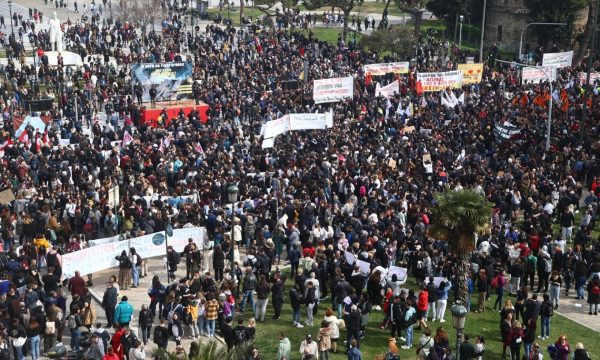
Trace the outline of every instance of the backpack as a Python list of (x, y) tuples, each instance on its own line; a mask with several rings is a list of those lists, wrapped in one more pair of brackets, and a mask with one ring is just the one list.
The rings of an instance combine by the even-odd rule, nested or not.
[(56, 325), (54, 321), (47, 321), (45, 324), (45, 334), (47, 335), (51, 335), (55, 334), (56, 330)]
[(179, 253), (178, 252), (174, 252), (175, 256), (175, 264), (178, 264), (176, 265), (180, 264), (181, 260), (181, 257)]
[(492, 278), (491, 282), (491, 286), (494, 288), (498, 288), (499, 286), (499, 281), (498, 276), (496, 276)]
[(600, 295), (600, 286), (597, 284), (593, 284), (591, 288), (591, 294), (596, 295)]
[(550, 317), (554, 316), (553, 315), (553, 312), (554, 308), (551, 303), (547, 302), (543, 302), (543, 304), (542, 304), (544, 308), (544, 314)]
[(558, 354), (558, 351), (555, 345), (554, 344), (550, 344), (549, 346), (548, 344), (547, 350), (548, 354), (551, 359), (556, 359)]
[(551, 259), (548, 259), (544, 258), (544, 270), (546, 273), (550, 273), (552, 270), (552, 263)]
[(68, 325), (69, 329), (73, 329), (77, 328), (77, 324), (74, 315), (70, 315), (68, 319)]
[(242, 344), (246, 339), (246, 330), (242, 328), (243, 329), (238, 329), (234, 330), (234, 335), (235, 343), (238, 344)]
[(142, 259), (140, 255), (138, 254), (136, 254), (136, 266), (138, 267), (142, 266)]

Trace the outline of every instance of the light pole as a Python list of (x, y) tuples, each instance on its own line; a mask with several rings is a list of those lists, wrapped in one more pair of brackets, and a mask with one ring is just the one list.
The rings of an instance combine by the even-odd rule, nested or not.
[(520, 64), (513, 62), (506, 61), (500, 60), (496, 60), (496, 62), (499, 62), (513, 65), (517, 65), (523, 67), (535, 68), (543, 72), (547, 79), (550, 87), (549, 105), (547, 123), (546, 125), (547, 129), (545, 148), (546, 151), (549, 151), (550, 147), (551, 135), (552, 111), (552, 95), (553, 91), (552, 78), (550, 74), (546, 70), (543, 66), (536, 66), (530, 65)]
[(464, 16), (462, 15), (460, 15), (459, 18), (459, 49), (461, 48), (462, 42), (462, 29), (464, 20)]
[(533, 25), (542, 25), (561, 26), (565, 26), (568, 24), (566, 23), (552, 23), (536, 22), (532, 22), (534, 23), (529, 23), (525, 25), (521, 31), (520, 37), (519, 50), (519, 60), (522, 60), (522, 51), (523, 35), (527, 27)]
[(459, 349), (462, 342), (463, 333), (465, 326), (467, 312), (466, 308), (461, 300), (457, 300), (455, 304), (452, 306), (451, 310), (453, 322), (453, 326), (456, 330), (456, 357), (455, 355), (456, 360), (460, 360), (460, 353)]
[(233, 280), (234, 272), (234, 246), (235, 240), (234, 242), (235, 216), (235, 203), (237, 202), (239, 191), (239, 189), (234, 183), (227, 188), (228, 196), (228, 200), (232, 207), (231, 211), (231, 222), (232, 226), (231, 233), (231, 242), (230, 246), (231, 258), (230, 270)]
[(481, 31), (480, 48), (479, 63), (482, 63), (483, 61), (484, 40), (485, 27), (486, 11), (487, 0), (484, 0), (483, 10), (482, 21)]
[(14, 37), (13, 17), (12, 16), (12, 5), (13, 1), (12, 0), (8, 0), (7, 2), (9, 6), (10, 19), (11, 27), (11, 33)]

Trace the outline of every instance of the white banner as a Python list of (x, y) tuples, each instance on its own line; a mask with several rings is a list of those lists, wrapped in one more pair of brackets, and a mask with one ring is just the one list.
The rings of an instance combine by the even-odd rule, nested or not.
[(399, 94), (400, 90), (399, 83), (399, 81), (397, 80), (381, 88), (379, 83), (377, 83), (375, 92), (375, 96), (377, 97), (382, 96), (386, 98), (392, 97), (395, 93)]
[(543, 58), (543, 66), (555, 66), (558, 68), (569, 67), (572, 65), (573, 51), (567, 51), (569, 52), (551, 53), (544, 53)]
[[(74, 275), (75, 271), (79, 271), (83, 275), (89, 274), (118, 266), (118, 261), (114, 259), (124, 250), (128, 253), (130, 247), (134, 247), (142, 258), (148, 258), (162, 256), (166, 256), (165, 236), (165, 232), (158, 232), (127, 240), (104, 243), (74, 252), (66, 254), (62, 256), (62, 269), (65, 277), (70, 277)], [(192, 238), (200, 250), (203, 249), (203, 245), (206, 237), (206, 232), (204, 227), (191, 227), (193, 228), (173, 229), (173, 236), (168, 237), (168, 245), (173, 247), (175, 251), (182, 252), (190, 237)]]
[(295, 114), (289, 114), (289, 130), (293, 131), (296, 130), (321, 130), (326, 129), (326, 118), (328, 114), (324, 113), (323, 114), (317, 113), (299, 113)]
[(373, 76), (377, 76), (384, 75), (388, 73), (404, 74), (409, 72), (409, 62), (395, 62), (393, 63), (383, 63), (364, 65), (364, 71), (365, 75), (369, 74)]
[(424, 92), (429, 92), (442, 91), (449, 87), (457, 89), (462, 87), (462, 70), (455, 70), (457, 71), (442, 72), (420, 73), (417, 74), (417, 85), (419, 82)]
[(522, 80), (523, 84), (526, 80), (529, 83), (538, 83), (548, 81), (548, 79), (544, 72), (544, 71), (550, 76), (552, 81), (556, 81), (557, 68), (554, 66), (544, 66), (539, 68), (527, 67), (522, 67)]
[(353, 77), (344, 77), (342, 78), (335, 78), (314, 80), (313, 85), (313, 99), (316, 104), (341, 101), (347, 99), (353, 99)]
[(275, 138), (267, 138), (263, 140), (262, 145), (262, 149), (273, 148), (274, 146), (274, 144)]
[(124, 238), (123, 235), (116, 235), (116, 236), (98, 239), (93, 240), (89, 240), (88, 243), (90, 247), (96, 246), (108, 243), (116, 242), (119, 241)]
[(264, 138), (273, 138), (278, 135), (286, 133), (289, 129), (289, 115), (285, 115), (278, 119), (273, 120), (266, 122), (265, 127)]
[[(591, 72), (590, 75), (590, 85), (594, 85), (596, 81), (600, 81), (600, 72)], [(579, 80), (581, 85), (585, 85), (586, 83), (587, 77), (587, 73), (585, 72), (580, 72), (579, 75)]]

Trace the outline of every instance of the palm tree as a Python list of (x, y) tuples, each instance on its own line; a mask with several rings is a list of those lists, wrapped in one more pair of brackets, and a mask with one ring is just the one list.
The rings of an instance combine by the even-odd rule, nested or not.
[(245, 359), (251, 347), (253, 349), (253, 343), (247, 343), (243, 345), (234, 347), (231, 351), (227, 351), (227, 346), (221, 342), (210, 339), (202, 338), (196, 342), (198, 346), (197, 355), (191, 356), (188, 354), (179, 354), (175, 352), (169, 352), (165, 349), (159, 348), (154, 351), (152, 355), (154, 360), (234, 360)]
[(491, 228), (492, 205), (485, 197), (474, 190), (468, 190), (454, 191), (450, 190), (436, 195), (437, 204), (432, 210), (431, 226), (429, 231), (432, 236), (447, 242), (451, 253), (458, 258), (456, 284), (458, 291), (458, 299), (465, 303), (468, 296), (467, 280), (470, 273), (470, 254), (475, 250), (476, 242), (476, 235), (484, 235), (489, 233)]

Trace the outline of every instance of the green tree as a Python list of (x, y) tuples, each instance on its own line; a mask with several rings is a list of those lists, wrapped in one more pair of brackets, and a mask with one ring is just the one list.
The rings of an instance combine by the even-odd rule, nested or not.
[(415, 35), (419, 36), (421, 24), (423, 20), (423, 15), (426, 9), (426, 5), (432, 0), (395, 0), (396, 4), (400, 10), (410, 15), (413, 21), (414, 25), (414, 31)]
[(578, 12), (590, 4), (590, 0), (563, 0), (559, 1), (537, 0), (525, 0), (524, 4), (530, 11), (531, 20), (537, 22), (562, 22), (567, 23), (566, 32), (564, 27), (549, 26), (545, 27), (541, 26), (536, 28), (536, 32), (538, 35), (538, 40), (542, 45), (551, 40), (557, 40), (569, 43), (574, 34), (573, 24), (577, 20)]
[(348, 29), (348, 20), (351, 12), (355, 5), (359, 5), (363, 3), (363, 0), (304, 0), (305, 7), (309, 10), (314, 10), (318, 9), (322, 7), (327, 7), (338, 8), (343, 12), (344, 16), (344, 20), (342, 37), (345, 43), (347, 37)]
[(473, 190), (454, 191), (450, 190), (436, 195), (437, 204), (432, 210), (431, 226), (429, 232), (434, 237), (446, 241), (452, 254), (458, 257), (457, 270), (457, 278), (458, 300), (465, 302), (468, 296), (467, 282), (470, 271), (470, 263), (469, 258), (476, 245), (476, 235), (484, 235), (490, 232), (491, 226), (492, 204), (482, 195)]
[(404, 59), (414, 53), (414, 49), (415, 37), (413, 32), (407, 25), (393, 25), (388, 28), (375, 30), (369, 35), (363, 35), (360, 40), (359, 46), (381, 54), (385, 52), (390, 52), (393, 56)]

